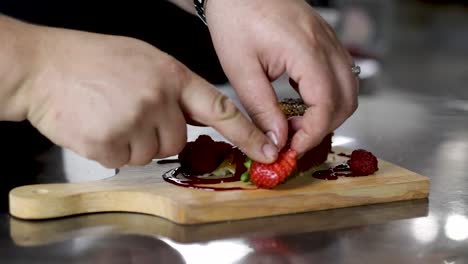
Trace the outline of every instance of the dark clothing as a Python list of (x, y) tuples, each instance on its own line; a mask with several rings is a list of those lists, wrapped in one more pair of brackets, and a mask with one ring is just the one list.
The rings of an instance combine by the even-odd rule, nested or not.
[(215, 84), (223, 83), (227, 81), (220, 65), (213, 47), (207, 27), (195, 16), (187, 13), (176, 6), (164, 0), (146, 1), (132, 1), (130, 5), (127, 1), (94, 1), (84, 0), (80, 1), (24, 0), (0, 0), (0, 13), (31, 22), (49, 26), (69, 28), (99, 33), (128, 36), (143, 40), (170, 54), (182, 62), (198, 74)]

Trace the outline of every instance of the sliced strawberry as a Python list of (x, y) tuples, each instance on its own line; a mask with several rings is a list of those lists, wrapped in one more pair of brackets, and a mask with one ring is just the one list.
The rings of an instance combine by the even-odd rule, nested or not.
[(297, 164), (296, 157), (297, 159), (297, 152), (292, 149), (288, 149), (280, 152), (277, 160), (273, 163), (269, 164), (265, 164), (252, 161), (249, 172), (250, 180), (257, 186), (261, 188), (265, 188), (269, 189), (273, 188), (286, 180), (293, 173), (296, 168)]

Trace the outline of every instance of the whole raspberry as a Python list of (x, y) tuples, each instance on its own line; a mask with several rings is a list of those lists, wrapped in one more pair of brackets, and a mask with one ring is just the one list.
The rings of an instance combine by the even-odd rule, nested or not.
[(362, 149), (358, 149), (353, 151), (350, 158), (347, 162), (349, 166), (353, 173), (357, 176), (366, 176), (372, 174), (376, 171), (378, 170), (378, 161), (376, 157), (370, 152)]
[(187, 143), (183, 150), (179, 153), (178, 158), (184, 171), (192, 175), (202, 175), (214, 171), (232, 151), (233, 147), (228, 143), (220, 141), (214, 141), (209, 135), (200, 135), (195, 141)]

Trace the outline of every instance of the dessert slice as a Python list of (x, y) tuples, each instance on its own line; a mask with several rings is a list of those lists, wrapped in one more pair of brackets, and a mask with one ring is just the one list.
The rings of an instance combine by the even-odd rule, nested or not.
[[(277, 161), (271, 164), (264, 164), (253, 161), (247, 161), (248, 159), (239, 149), (225, 142), (219, 142), (215, 141), (206, 135), (201, 135), (194, 141), (187, 144), (178, 157), (181, 164), (182, 171), (187, 175), (195, 176), (201, 178), (215, 178), (233, 176), (236, 180), (250, 181), (260, 188), (272, 188), (284, 182), (290, 177), (300, 172), (306, 171), (325, 162), (331, 149), (331, 142), (332, 134), (328, 134), (319, 145), (303, 155), (301, 159), (297, 160), (297, 154), (293, 149), (286, 148), (280, 152)], [(279, 102), (280, 107), (287, 118), (295, 116), (302, 116), (305, 112), (307, 108), (301, 99), (287, 99)]]

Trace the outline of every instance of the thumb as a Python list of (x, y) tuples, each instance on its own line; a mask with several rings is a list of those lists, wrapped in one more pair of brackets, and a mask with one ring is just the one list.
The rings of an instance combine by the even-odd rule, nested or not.
[(188, 84), (182, 89), (181, 98), (181, 104), (184, 111), (191, 119), (199, 123), (213, 127), (228, 140), (238, 147), (248, 156), (254, 160), (265, 163), (270, 163), (276, 160), (278, 153), (277, 147), (249, 120), (242, 113), (229, 98), (220, 92), (212, 85), (195, 74)]

